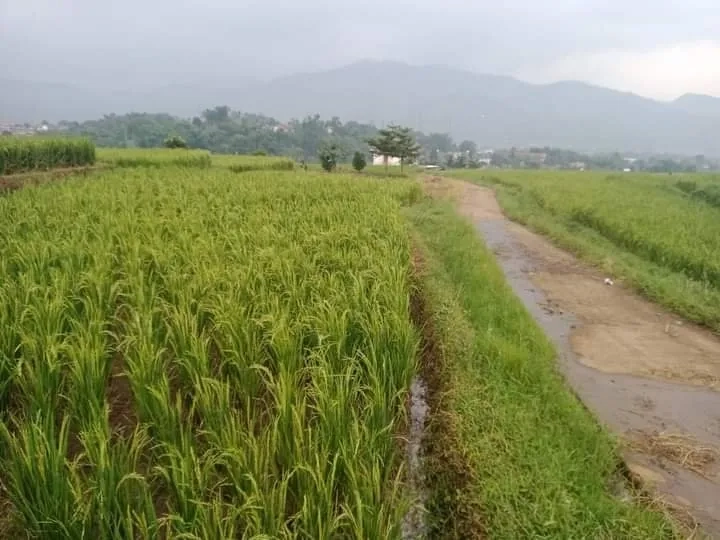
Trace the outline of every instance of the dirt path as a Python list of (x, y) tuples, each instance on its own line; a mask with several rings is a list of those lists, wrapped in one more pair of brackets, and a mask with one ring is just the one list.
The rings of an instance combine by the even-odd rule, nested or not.
[(624, 441), (625, 456), (631, 471), (661, 496), (666, 505), (678, 514), (699, 523), (705, 533), (720, 538), (720, 390), (720, 339), (708, 331), (687, 322), (618, 285), (606, 286), (604, 276), (546, 240), (504, 217), (492, 190), (450, 179), (433, 177), (424, 179), (426, 190), (433, 195), (454, 200), (462, 214), (470, 218), (498, 258), (513, 289), (556, 345), (564, 375), (577, 394), (593, 413)]

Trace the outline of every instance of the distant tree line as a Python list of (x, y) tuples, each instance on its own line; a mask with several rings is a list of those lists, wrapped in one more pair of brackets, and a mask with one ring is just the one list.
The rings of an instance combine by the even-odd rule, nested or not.
[[(121, 115), (109, 114), (100, 119), (79, 123), (65, 120), (52, 128), (57, 131), (90, 137), (98, 147), (157, 147), (183, 144), (190, 148), (199, 148), (221, 153), (284, 155), (304, 162), (318, 162), (323, 151), (332, 147), (335, 161), (349, 161), (358, 153), (369, 156), (370, 147), (381, 153), (382, 148), (372, 144), (384, 139), (383, 131), (373, 125), (353, 121), (341, 122), (339, 118), (324, 119), (316, 114), (284, 123), (263, 115), (235, 111), (226, 106), (216, 106), (191, 119), (184, 119), (165, 114), (136, 113)], [(700, 156), (685, 158), (677, 156), (639, 156), (632, 158), (619, 153), (589, 154), (549, 147), (534, 147), (527, 149), (496, 149), (492, 152), (479, 150), (475, 142), (466, 140), (456, 143), (448, 133), (424, 133), (406, 129), (406, 150), (396, 155), (405, 162), (410, 160), (453, 168), (475, 167), (550, 168), (626, 169), (662, 172), (679, 172), (697, 170), (718, 170), (720, 164)], [(385, 133), (385, 150), (391, 142)]]

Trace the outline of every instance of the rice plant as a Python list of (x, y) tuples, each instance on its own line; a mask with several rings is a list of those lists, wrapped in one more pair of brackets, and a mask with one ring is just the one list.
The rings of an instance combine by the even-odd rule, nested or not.
[(418, 187), (406, 181), (388, 182), (314, 173), (252, 172), (239, 176), (223, 169), (168, 167), (118, 168), (92, 176), (24, 189), (0, 200), (0, 423), (2, 486), (18, 521), (30, 535), (79, 538), (397, 538), (408, 501), (402, 486), (402, 448), (396, 441), (403, 418), (406, 392), (415, 369), (417, 336), (409, 318), (409, 240), (400, 205), (418, 196)]
[(206, 168), (210, 167), (211, 161), (209, 152), (202, 150), (191, 150), (180, 148), (100, 148), (97, 152), (99, 162), (115, 167), (153, 167), (172, 166)]
[(6, 175), (37, 170), (44, 170), (62, 167), (72, 167), (90, 165), (95, 163), (95, 146), (90, 140), (80, 138), (23, 137), (6, 137), (0, 137), (0, 175)]

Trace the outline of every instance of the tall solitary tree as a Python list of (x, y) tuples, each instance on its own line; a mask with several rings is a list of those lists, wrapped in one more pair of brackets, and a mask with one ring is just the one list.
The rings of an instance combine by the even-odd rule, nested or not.
[(400, 158), (401, 172), (403, 172), (404, 165), (407, 160), (411, 160), (415, 158), (419, 155), (421, 148), (415, 139), (410, 128), (393, 124), (389, 124), (387, 128), (379, 130), (377, 136), (367, 141), (373, 153), (380, 155)]

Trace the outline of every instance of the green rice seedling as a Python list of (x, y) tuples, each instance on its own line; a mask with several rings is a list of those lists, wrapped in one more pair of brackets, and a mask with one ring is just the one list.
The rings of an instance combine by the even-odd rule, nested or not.
[(109, 430), (107, 408), (96, 419), (96, 423), (83, 429), (79, 436), (83, 449), (82, 463), (84, 484), (82, 490), (75, 493), (78, 507), (83, 509), (83, 526), (85, 531), (92, 531), (98, 538), (133, 538), (141, 532), (148, 537), (153, 537), (161, 532), (162, 524), (158, 521), (148, 480), (141, 472), (144, 468), (143, 460), (151, 442), (143, 428), (137, 428), (128, 440), (113, 441)]
[(84, 530), (80, 509), (76, 506), (73, 485), (76, 472), (73, 464), (66, 461), (69, 433), (69, 419), (64, 419), (58, 429), (39, 414), (24, 420), (17, 420), (9, 424), (0, 422), (0, 439), (4, 447), (2, 468), (4, 488), (17, 510), (22, 516), (29, 533), (40, 536), (70, 538), (81, 538)]

